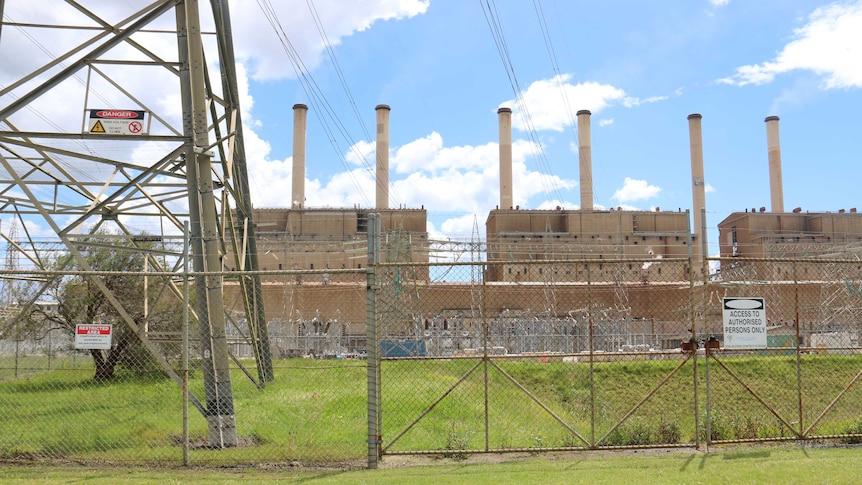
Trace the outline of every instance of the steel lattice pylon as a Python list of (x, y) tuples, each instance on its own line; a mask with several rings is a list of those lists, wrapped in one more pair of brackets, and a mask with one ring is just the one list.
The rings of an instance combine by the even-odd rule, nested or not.
[[(228, 0), (211, 0), (208, 10), (199, 9), (198, 0), (156, 0), (141, 8), (137, 2), (97, 2), (86, 6), (74, 1), (39, 2), (0, 0), (0, 55), (5, 59), (0, 88), (0, 212), (28, 220), (55, 235), (81, 268), (89, 268), (81, 254), (91, 234), (105, 227), (127, 247), (139, 249), (142, 234), (154, 234), (158, 240), (181, 236), (188, 220), (197, 299), (194, 310), (200, 329), (206, 401), (192, 400), (210, 423), (210, 445), (221, 447), (237, 445), (230, 376), (223, 291), (223, 254), (237, 254), (233, 269), (258, 270), (228, 5)], [(273, 379), (259, 276), (239, 276), (250, 343), (255, 351), (260, 385)], [(102, 284), (101, 290), (131, 328), (141, 335), (117, 298)], [(164, 258), (148, 255), (150, 267), (163, 272), (178, 271), (180, 266), (165, 267)], [(176, 381), (182, 381), (144, 336), (143, 343)], [(33, 255), (39, 244), (20, 245), (35, 266), (46, 260)], [(166, 285), (177, 295), (177, 285), (165, 277)], [(218, 65), (218, 73), (207, 70)]]

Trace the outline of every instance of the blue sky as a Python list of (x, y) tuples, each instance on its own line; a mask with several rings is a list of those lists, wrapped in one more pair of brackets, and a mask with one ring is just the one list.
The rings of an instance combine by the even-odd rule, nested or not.
[[(684, 210), (692, 207), (687, 115), (702, 113), (709, 254), (718, 254), (716, 225), (731, 212), (770, 206), (765, 116), (779, 115), (785, 210), (830, 211), (862, 206), (857, 188), (862, 170), (862, 0), (830, 2), (810, 0), (641, 0), (589, 2), (561, 0), (374, 0), (232, 0), (233, 31), (241, 83), (249, 174), (255, 207), (290, 207), (293, 104), (308, 104), (306, 207), (372, 207), (374, 203), (375, 105), (390, 105), (390, 207), (427, 208), (431, 237), (471, 240), (475, 222), (482, 237), (488, 212), (499, 204), (498, 107), (514, 108), (514, 200), (522, 208), (580, 208), (575, 112), (591, 109), (594, 207), (601, 208)], [(4, 29), (0, 51), (0, 84), (8, 85), (80, 41), (71, 30), (53, 29), (25, 37), (22, 29)], [(15, 113), (21, 127), (50, 120), (69, 132), (79, 131), (84, 100), (82, 82), (71, 81), (49, 92), (33, 110)], [(4, 14), (7, 20), (94, 24), (59, 0), (36, 2), (7, 0)], [(166, 81), (117, 70), (123, 88), (146, 95), (172, 119), (180, 119), (175, 77)], [(140, 6), (134, 1), (90, 0), (86, 6), (115, 23)], [(173, 58), (177, 42), (169, 35), (141, 34), (148, 47)], [(115, 100), (106, 86), (92, 87), (104, 107), (128, 108), (128, 101)], [(128, 155), (134, 159), (162, 155), (150, 144)], [(532, 130), (522, 123), (527, 112)]]
[[(256, 207), (288, 206), (294, 103), (308, 104), (306, 207), (368, 207), (374, 204), (373, 176), (375, 105), (390, 104), (391, 207), (426, 207), (432, 236), (470, 240), (475, 220), (483, 236), (486, 216), (499, 202), (497, 108), (514, 107), (515, 203), (523, 208), (580, 207), (576, 128), (571, 122), (577, 110), (591, 109), (594, 203), (597, 208), (684, 210), (692, 206), (687, 115), (702, 113), (710, 254), (717, 254), (716, 225), (731, 212), (770, 205), (764, 117), (780, 116), (785, 210), (832, 211), (862, 205), (858, 195), (862, 126), (862, 2), (699, 0), (576, 2), (557, 0), (513, 1), (411, 1), (343, 2), (318, 0), (271, 2), (282, 29), (273, 29), (258, 1), (234, 2), (233, 11), (239, 59), (248, 75), (250, 129), (261, 139), (249, 152)], [(283, 44), (289, 40), (305, 68), (299, 79)], [(532, 133), (522, 125), (523, 106), (530, 114)]]

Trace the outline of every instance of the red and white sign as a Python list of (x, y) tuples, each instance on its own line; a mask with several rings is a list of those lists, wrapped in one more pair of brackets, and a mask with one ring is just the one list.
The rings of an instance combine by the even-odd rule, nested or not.
[(139, 135), (146, 134), (144, 122), (146, 118), (146, 111), (142, 110), (100, 109), (91, 109), (89, 112), (89, 119), (87, 132), (93, 134), (124, 135)]
[(75, 349), (98, 349), (107, 350), (111, 348), (112, 334), (112, 325), (94, 324), (77, 324), (75, 335)]

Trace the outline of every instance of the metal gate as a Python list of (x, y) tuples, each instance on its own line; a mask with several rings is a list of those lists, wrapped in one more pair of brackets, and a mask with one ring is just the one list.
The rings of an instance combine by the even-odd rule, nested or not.
[[(436, 454), (454, 458), (474, 453), (652, 447), (696, 447), (718, 443), (832, 438), (852, 442), (862, 430), (860, 415), (862, 363), (858, 339), (861, 288), (857, 265), (846, 262), (768, 262), (809, 277), (779, 284), (724, 275), (723, 280), (681, 281), (688, 260), (662, 262), (667, 279), (652, 277), (647, 285), (617, 276), (640, 262), (579, 261), (571, 265), (584, 273), (566, 280), (554, 263), (519, 263), (525, 273), (557, 275), (550, 281), (516, 284), (485, 281), (467, 276), (488, 274), (487, 265), (479, 270), (469, 264), (422, 268), (382, 264), (375, 269), (373, 321), (379, 355), (369, 355), (370, 413), (369, 459), (398, 454)], [(725, 296), (760, 296), (767, 302), (768, 344), (758, 349), (731, 349), (725, 347), (720, 299)], [(413, 276), (445, 271), (447, 279), (467, 282), (431, 285)]]

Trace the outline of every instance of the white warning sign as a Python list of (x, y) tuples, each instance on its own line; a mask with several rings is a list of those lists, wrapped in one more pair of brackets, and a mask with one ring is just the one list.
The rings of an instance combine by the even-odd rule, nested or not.
[(767, 348), (767, 321), (765, 307), (765, 302), (764, 298), (740, 297), (723, 298), (724, 348), (741, 349)]
[(89, 109), (88, 133), (97, 134), (124, 135), (142, 135), (147, 134), (146, 123), (146, 111), (142, 110), (100, 109)]
[(112, 337), (112, 325), (92, 324), (77, 324), (75, 335), (75, 349), (99, 349), (106, 350), (111, 349)]

